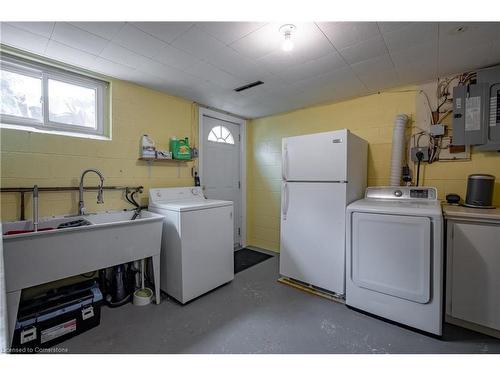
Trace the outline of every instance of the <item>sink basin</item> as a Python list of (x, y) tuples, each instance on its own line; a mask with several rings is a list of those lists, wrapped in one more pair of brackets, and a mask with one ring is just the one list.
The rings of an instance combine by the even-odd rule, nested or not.
[[(160, 282), (160, 258), (163, 216), (143, 210), (135, 220), (131, 220), (135, 211), (118, 211), (67, 217), (52, 217), (39, 220), (39, 232), (27, 232), (3, 236), (5, 274), (9, 314), (10, 332), (13, 333), (19, 300), (22, 289), (69, 277), (129, 262), (151, 257), (153, 262), (154, 280), (156, 291), (156, 302), (160, 302), (159, 288)], [(28, 231), (32, 229), (32, 221), (19, 221), (2, 223), (4, 233), (11, 231)], [(89, 221), (88, 225), (58, 229), (58, 225), (83, 219)]]
[[(86, 221), (91, 225), (86, 229), (90, 229), (95, 225), (127, 224), (131, 221), (136, 211), (113, 211), (107, 212), (83, 215), (79, 216), (64, 216), (44, 218), (39, 220), (38, 232), (32, 232), (33, 225), (31, 220), (12, 222), (8, 222), (2, 223), (4, 237), (4, 241), (13, 237), (15, 238), (27, 236), (39, 236), (44, 234), (48, 231), (57, 231), (80, 230), (85, 228), (80, 227), (66, 228), (57, 228), (61, 225), (74, 221), (82, 220)], [(157, 221), (161, 219), (157, 214), (142, 210), (140, 214), (134, 221), (136, 222), (151, 221), (149, 220)], [(23, 232), (25, 233), (6, 234), (9, 232)]]

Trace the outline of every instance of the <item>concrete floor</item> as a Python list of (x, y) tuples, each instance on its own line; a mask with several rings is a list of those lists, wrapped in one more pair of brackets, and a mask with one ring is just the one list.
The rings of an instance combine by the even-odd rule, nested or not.
[(500, 353), (500, 340), (450, 325), (445, 325), (445, 333), (442, 340), (403, 328), (350, 309), (341, 304), (308, 294), (277, 282), (279, 263), (279, 257), (273, 257), (236, 275), (234, 281), (184, 306), (169, 299), (163, 300), (161, 304), (142, 307), (127, 305), (113, 310), (103, 306), (100, 326), (58, 345), (68, 349), (70, 353)]

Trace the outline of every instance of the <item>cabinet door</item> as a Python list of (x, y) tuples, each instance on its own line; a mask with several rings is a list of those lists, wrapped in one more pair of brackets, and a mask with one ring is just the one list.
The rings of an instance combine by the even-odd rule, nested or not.
[(461, 223), (453, 223), (452, 243), (451, 288), (451, 316), (495, 329), (500, 329), (500, 226), (483, 224)]

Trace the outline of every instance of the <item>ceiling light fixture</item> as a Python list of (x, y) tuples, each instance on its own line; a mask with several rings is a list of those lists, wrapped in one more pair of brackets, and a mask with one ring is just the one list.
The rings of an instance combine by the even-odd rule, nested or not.
[(292, 40), (292, 32), (296, 31), (296, 26), (292, 24), (286, 24), (282, 26), (281, 26), (279, 30), (282, 35), (283, 33), (284, 39), (282, 46), (283, 51), (288, 52), (294, 49), (294, 44)]

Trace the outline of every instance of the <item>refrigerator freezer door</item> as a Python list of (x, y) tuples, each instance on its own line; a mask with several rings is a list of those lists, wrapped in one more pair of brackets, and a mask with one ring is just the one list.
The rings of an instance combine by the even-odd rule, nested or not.
[(338, 131), (312, 134), (294, 137), (284, 138), (282, 146), (282, 166), (283, 180), (292, 181), (347, 181), (347, 167), (346, 154), (348, 138), (348, 132), (345, 130)]
[(345, 219), (346, 193), (347, 183), (332, 183), (284, 182), (282, 189), (281, 235), (280, 264), (280, 274), (339, 294), (344, 294), (345, 250)]

